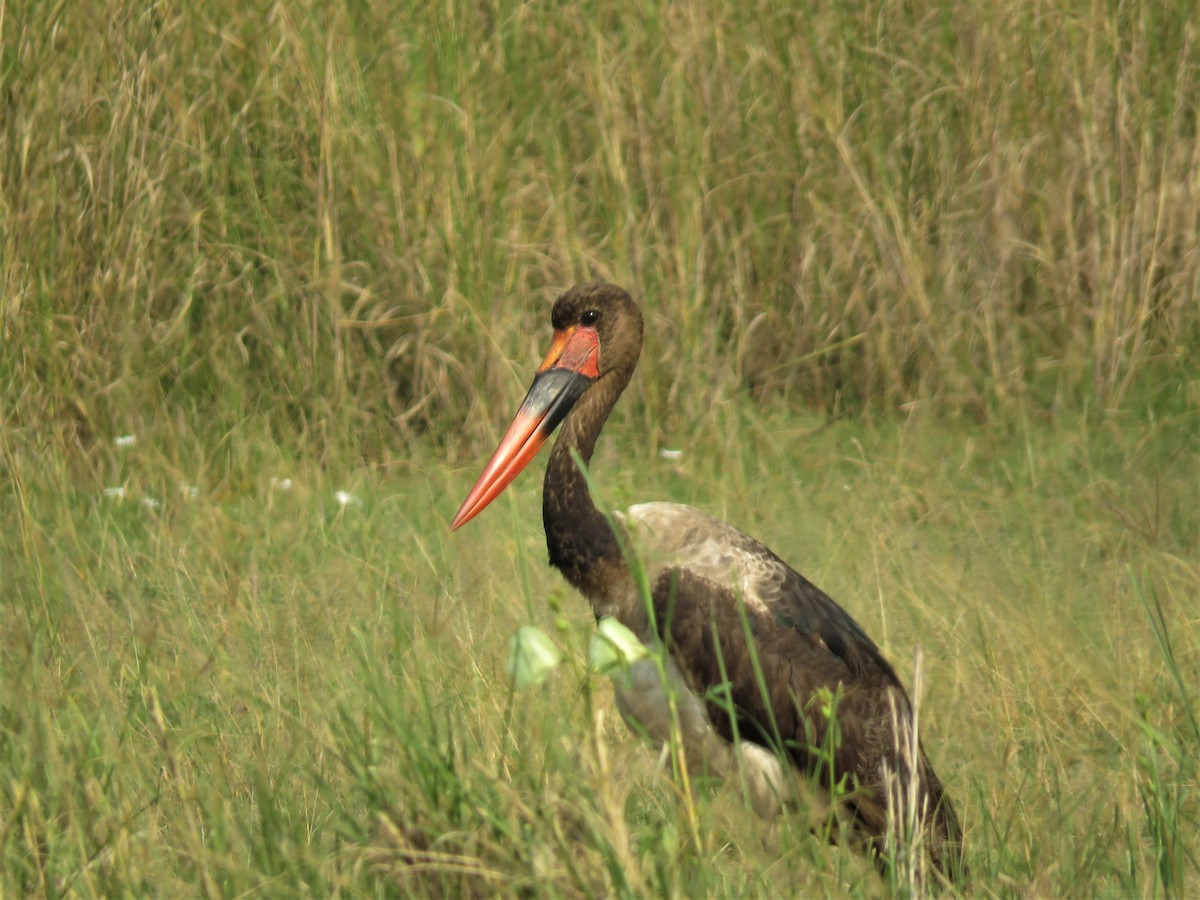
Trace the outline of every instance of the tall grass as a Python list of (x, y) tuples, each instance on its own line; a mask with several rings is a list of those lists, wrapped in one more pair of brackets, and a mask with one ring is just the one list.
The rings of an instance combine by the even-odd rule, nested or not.
[[(448, 539), (446, 522), (545, 342), (547, 301), (574, 280), (605, 277), (630, 287), (648, 312), (647, 353), (595, 462), (610, 500), (663, 497), (698, 503), (759, 535), (845, 604), (896, 660), (924, 648), (923, 741), (965, 818), (968, 861), (978, 893), (1193, 894), (1196, 890), (1200, 462), (1200, 53), (1189, 3), (855, 4), (209, 4), (0, 3), (0, 743), (0, 893), (394, 893), (726, 894), (880, 890), (869, 864), (783, 823), (763, 827), (730, 793), (699, 784), (687, 797), (614, 722), (607, 694), (582, 665), (587, 612), (544, 567), (532, 477), (469, 532)], [(556, 632), (569, 664), (535, 695), (512, 694), (503, 667), (508, 634), (532, 620)], [(644, 454), (683, 446), (677, 463)]]
[(156, 417), (182, 405), (230, 421), (260, 411), (280, 438), (337, 444), (352, 423), (368, 435), (368, 452), (384, 454), (381, 421), (442, 434), (512, 384), (507, 360), (531, 355), (544, 299), (574, 279), (603, 276), (630, 285), (650, 307), (653, 336), (646, 414), (670, 423), (702, 415), (708, 403), (685, 389), (690, 369), (702, 368), (722, 392), (744, 386), (821, 405), (928, 402), (982, 417), (1020, 401), (1121, 406), (1140, 377), (1165, 383), (1198, 348), (1197, 48), (1185, 4), (1084, 5), (1059, 2), (1000, 7), (959, 3), (921, 12), (896, 3), (832, 9), (771, 4), (575, 9), (485, 6), (316, 5), (99, 7), (6, 3), (3, 148), (5, 381), (14, 387), (36, 376), (40, 391), (8, 391), (10, 413), (80, 437), (111, 434), (117, 409), (157, 402)]

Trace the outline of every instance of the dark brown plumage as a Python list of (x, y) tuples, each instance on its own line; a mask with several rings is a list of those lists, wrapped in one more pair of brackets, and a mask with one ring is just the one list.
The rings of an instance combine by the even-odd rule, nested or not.
[[(921, 838), (933, 866), (952, 878), (958, 869), (962, 833), (951, 804), (922, 750), (898, 752), (912, 732), (911, 704), (893, 668), (849, 614), (760, 543), (728, 525), (689, 507), (662, 502), (635, 506), (618, 519), (649, 574), (650, 602), (640, 593), (617, 536), (594, 504), (574, 455), (588, 463), (605, 420), (629, 382), (642, 348), (642, 314), (626, 292), (612, 284), (577, 285), (557, 299), (551, 316), (556, 338), (517, 417), (451, 526), (456, 529), (482, 510), (525, 466), (561, 420), (563, 430), (549, 458), (544, 485), (543, 512), (550, 562), (590, 601), (597, 618), (613, 615), (648, 645), (667, 647), (670, 688), (678, 692), (680, 726), (690, 763), (726, 775), (741, 765), (755, 806), (766, 815), (775, 811), (786, 794), (784, 774), (770, 748), (830, 787), (828, 764), (821, 765), (820, 747), (831, 747), (821, 699), (835, 695), (840, 742), (833, 750), (834, 779), (848, 778), (847, 806), (881, 855), (885, 849), (889, 804), (885, 768), (922, 812)], [(658, 667), (635, 667), (626, 681), (618, 683), (618, 705), (626, 719), (660, 741), (667, 739), (670, 719)]]

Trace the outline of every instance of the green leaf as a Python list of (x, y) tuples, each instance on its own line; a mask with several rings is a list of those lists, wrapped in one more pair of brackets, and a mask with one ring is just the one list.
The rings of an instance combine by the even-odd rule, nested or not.
[(613, 675), (619, 670), (627, 670), (632, 663), (649, 655), (649, 650), (633, 632), (613, 617), (604, 617), (599, 622), (589, 644), (588, 657), (589, 667), (600, 674)]
[(521, 626), (510, 639), (510, 651), (508, 665), (508, 672), (515, 686), (520, 689), (541, 684), (549, 673), (558, 665), (562, 658), (562, 653), (547, 634), (536, 626)]

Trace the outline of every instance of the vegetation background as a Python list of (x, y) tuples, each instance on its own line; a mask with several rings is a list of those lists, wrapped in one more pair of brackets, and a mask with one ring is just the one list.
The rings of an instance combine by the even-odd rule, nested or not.
[[(906, 672), (917, 644), (925, 654), (924, 741), (965, 822), (975, 895), (1195, 895), (1200, 889), (1200, 602), (1200, 24), (1189, 0), (1031, 0), (1019, 3), (663, 3), (71, 2), (0, 2), (0, 895), (208, 894), (879, 895), (890, 888), (865, 861), (786, 822), (758, 823), (729, 792), (704, 786), (689, 800), (618, 723), (605, 684), (583, 665), (591, 614), (545, 565), (533, 475), (461, 534), (445, 530), (546, 346), (548, 302), (577, 279), (604, 278), (632, 287), (648, 314), (647, 352), (594, 465), (610, 503), (669, 498), (697, 504), (759, 536), (843, 603)], [(538, 690), (513, 693), (505, 669), (508, 637), (525, 622), (551, 630), (567, 662)]]

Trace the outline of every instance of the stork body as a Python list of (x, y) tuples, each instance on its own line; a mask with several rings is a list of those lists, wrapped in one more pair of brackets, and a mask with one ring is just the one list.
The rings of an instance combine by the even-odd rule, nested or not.
[[(955, 870), (962, 836), (953, 809), (923, 751), (914, 744), (911, 704), (894, 670), (852, 616), (758, 541), (694, 508), (672, 503), (641, 503), (618, 517), (621, 539), (594, 503), (576, 457), (588, 463), (605, 420), (628, 383), (640, 354), (643, 324), (639, 310), (625, 291), (607, 283), (572, 287), (553, 307), (554, 341), (518, 414), (451, 525), (460, 528), (496, 497), (528, 463), (560, 422), (564, 426), (548, 462), (544, 486), (543, 515), (550, 561), (590, 602), (596, 617), (614, 616), (650, 647), (667, 649), (666, 685), (657, 662), (642, 660), (617, 687), (621, 715), (660, 742), (667, 740), (671, 723), (667, 693), (675, 693), (679, 727), (689, 764), (725, 776), (742, 767), (755, 809), (767, 816), (778, 810), (786, 782), (781, 755), (802, 771), (817, 774), (825, 786), (844, 777), (850, 790), (845, 802), (876, 848), (884, 851), (889, 801), (885, 770), (919, 811), (923, 841), (933, 865), (948, 875)], [(621, 548), (623, 538), (636, 549), (651, 591), (645, 598)], [(835, 718), (840, 740), (828, 740), (832, 723), (821, 708), (836, 696)]]

